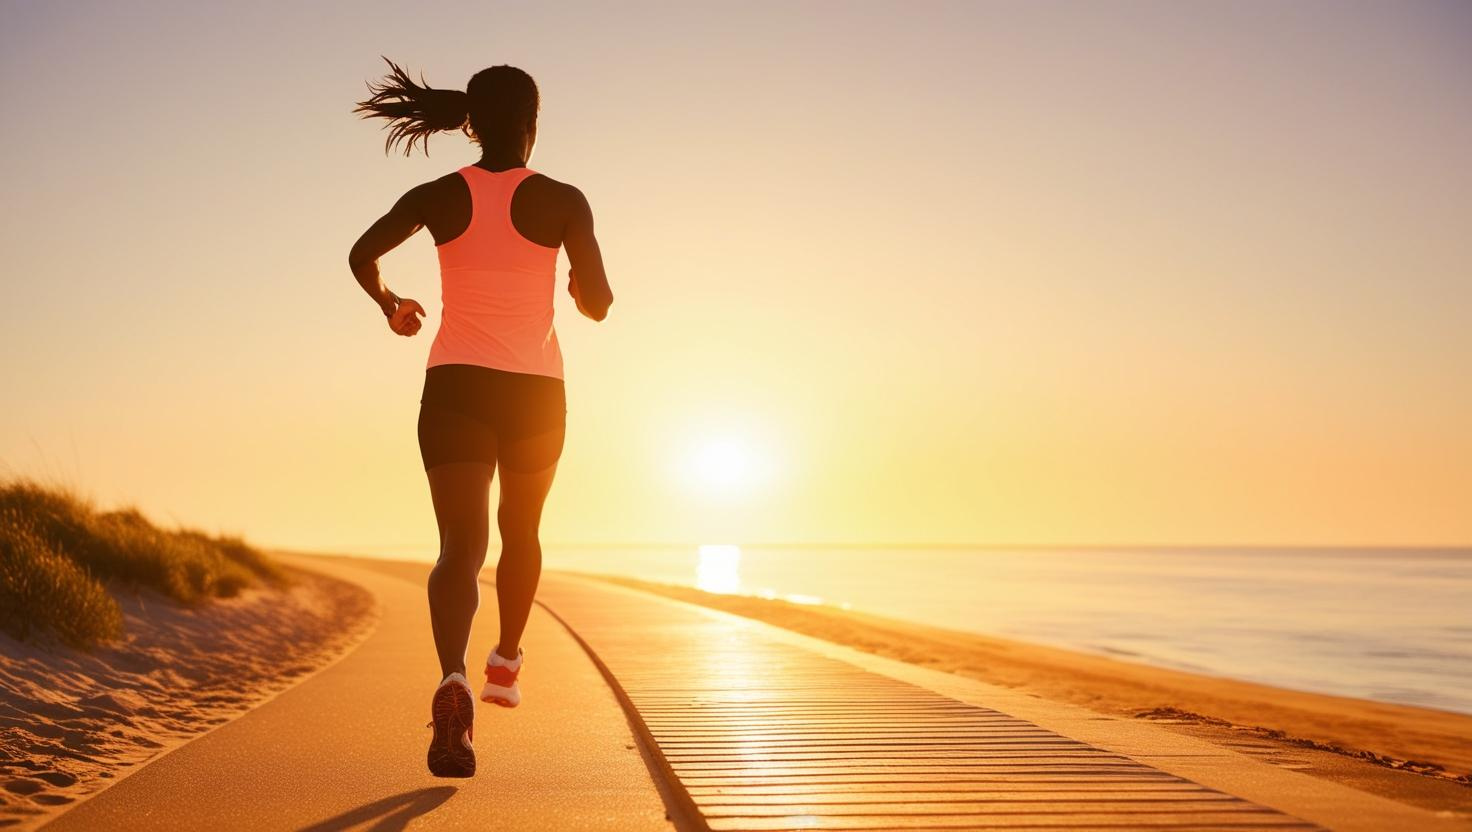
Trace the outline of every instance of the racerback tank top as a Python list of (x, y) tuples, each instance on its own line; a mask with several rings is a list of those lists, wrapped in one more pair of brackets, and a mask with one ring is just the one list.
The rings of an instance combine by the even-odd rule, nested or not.
[(445, 364), (468, 364), (521, 373), (563, 378), (562, 356), (552, 320), (558, 248), (543, 246), (526, 239), (515, 229), (510, 212), (511, 200), (519, 184), (537, 172), (522, 167), (495, 173), (471, 164), (457, 170), (469, 186), (472, 209), (469, 225), (460, 236), (436, 247), (441, 271), (442, 311), (439, 329), (431, 346), (427, 367)]

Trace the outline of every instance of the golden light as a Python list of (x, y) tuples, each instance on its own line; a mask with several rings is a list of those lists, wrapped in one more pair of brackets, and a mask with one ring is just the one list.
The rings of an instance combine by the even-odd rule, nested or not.
[(769, 464), (764, 455), (750, 439), (742, 435), (728, 434), (704, 437), (689, 444), (682, 455), (683, 478), (689, 487), (707, 496), (733, 498), (750, 495), (765, 478)]
[(732, 489), (748, 483), (751, 468), (749, 447), (738, 440), (725, 438), (709, 441), (697, 449), (693, 462), (696, 475), (703, 482), (719, 489)]
[(742, 589), (739, 571), (741, 556), (740, 548), (736, 545), (716, 544), (707, 544), (698, 547), (696, 587), (708, 592), (730, 594), (738, 593)]

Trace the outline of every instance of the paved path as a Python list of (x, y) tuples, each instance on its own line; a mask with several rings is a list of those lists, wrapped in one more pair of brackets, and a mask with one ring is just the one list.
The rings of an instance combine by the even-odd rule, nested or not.
[(639, 717), (641, 733), (658, 749), (661, 767), (683, 787), (680, 800), (714, 830), (831, 829), (1047, 829), (1422, 830), (1466, 828), (1426, 812), (1282, 769), (1167, 730), (1042, 701), (956, 676), (874, 657), (744, 618), (589, 579), (548, 573), (538, 597), (586, 643)]
[[(527, 702), (512, 712), (487, 705), (478, 709), (475, 735), (480, 773), (471, 780), (436, 780), (425, 769), (430, 698), (439, 676), (430, 638), (424, 587), (428, 566), (311, 558), (302, 564), (365, 585), (378, 596), (382, 617), (374, 633), (345, 658), (260, 707), (154, 761), (44, 826), (50, 832), (69, 830), (345, 830), (349, 829), (664, 830), (673, 828), (625, 714), (592, 662), (562, 627), (541, 609), (534, 610), (527, 633), (528, 661), (522, 683)], [(472, 639), (472, 661), (482, 658), (495, 642), (495, 592), (485, 592)]]
[[(47, 830), (150, 829), (348, 830), (454, 829), (545, 830), (1000, 829), (1448, 830), (1469, 828), (1425, 812), (1280, 768), (1138, 721), (1113, 719), (948, 674), (887, 660), (739, 617), (586, 578), (547, 572), (529, 625), (523, 707), (511, 712), (483, 706), (476, 717), (480, 773), (469, 781), (436, 780), (423, 769), (429, 698), (437, 678), (424, 598), (425, 565), (313, 558), (301, 563), (364, 585), (380, 600), (381, 619), (373, 633), (345, 658), (264, 705), (150, 763), (56, 819)], [(473, 661), (493, 644), (495, 594), (486, 587), (472, 642)]]

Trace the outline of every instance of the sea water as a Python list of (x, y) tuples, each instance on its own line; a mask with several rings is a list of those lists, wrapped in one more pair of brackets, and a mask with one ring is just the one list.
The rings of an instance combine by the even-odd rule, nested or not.
[(834, 605), (937, 626), (1065, 647), (1149, 664), (1303, 690), (1472, 713), (1472, 549), (1166, 549), (795, 547), (712, 544), (682, 547), (547, 547), (546, 567), (629, 576), (711, 590)]

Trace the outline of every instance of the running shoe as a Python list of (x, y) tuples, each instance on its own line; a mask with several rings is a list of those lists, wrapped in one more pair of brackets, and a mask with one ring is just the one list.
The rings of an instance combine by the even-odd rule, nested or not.
[(431, 726), (435, 730), (427, 756), (428, 767), (433, 775), (440, 777), (466, 778), (475, 775), (476, 759), (472, 745), (474, 706), (471, 687), (464, 674), (451, 673), (440, 685), (433, 696)]
[(518, 656), (513, 660), (504, 659), (495, 649), (489, 655), (485, 669), (486, 683), (481, 693), (481, 700), (508, 708), (516, 707), (521, 701), (521, 696), (517, 682), (517, 676), (522, 665), (524, 650), (518, 647)]

